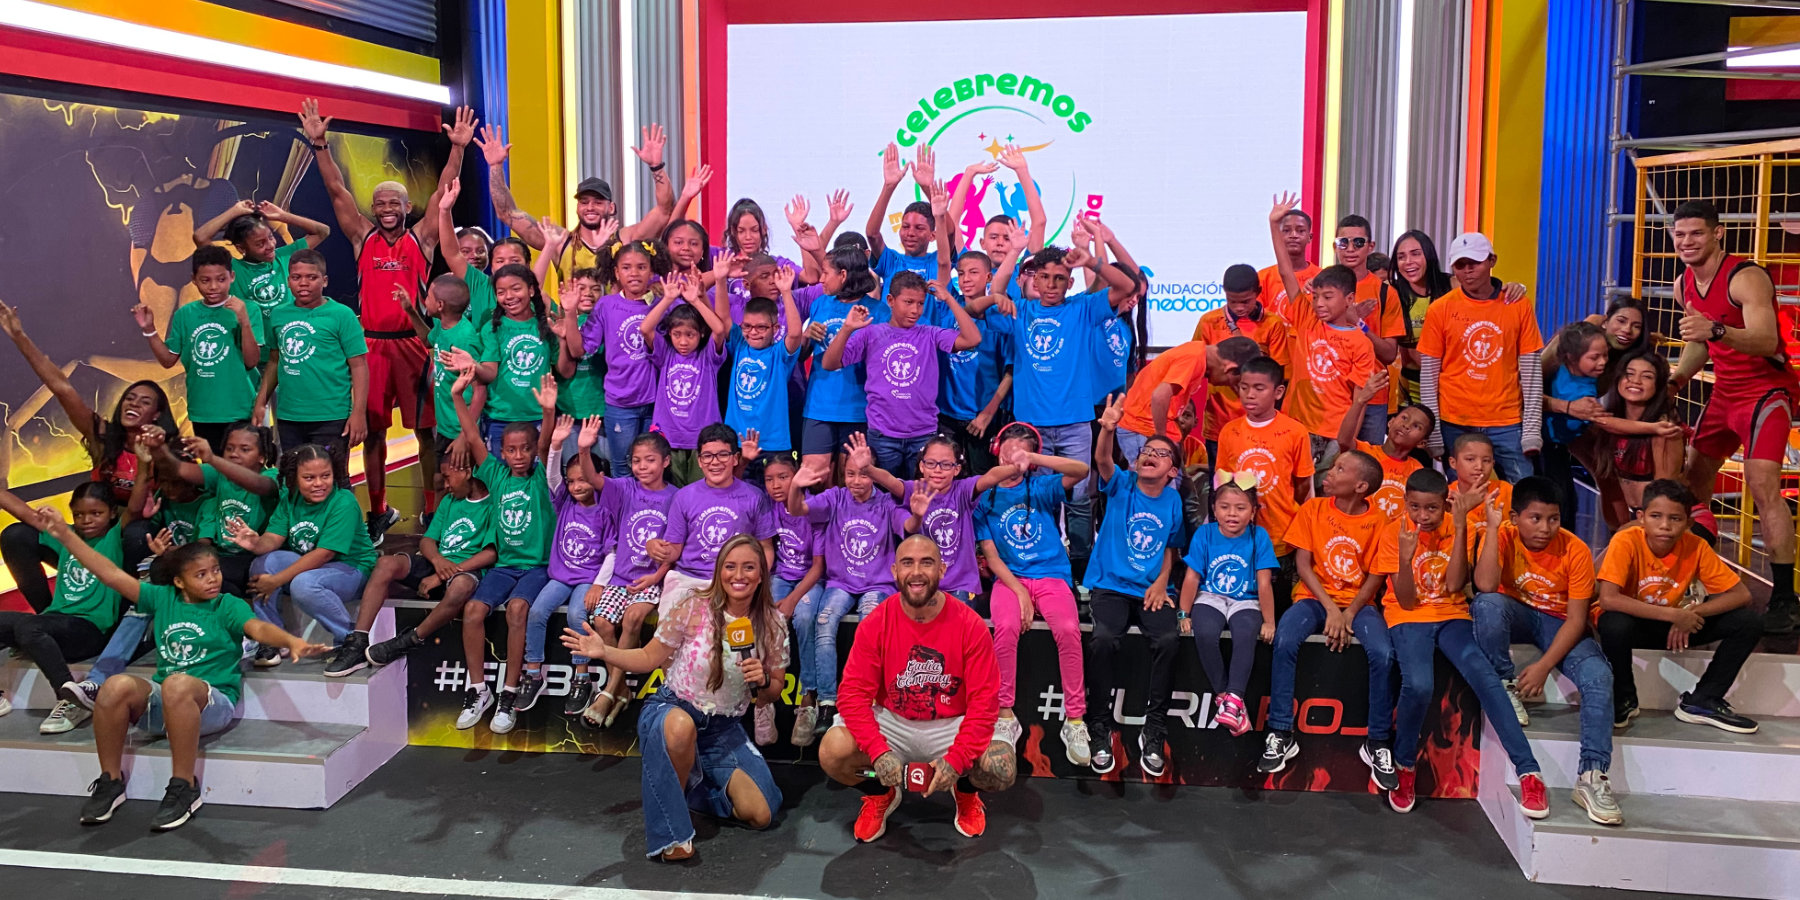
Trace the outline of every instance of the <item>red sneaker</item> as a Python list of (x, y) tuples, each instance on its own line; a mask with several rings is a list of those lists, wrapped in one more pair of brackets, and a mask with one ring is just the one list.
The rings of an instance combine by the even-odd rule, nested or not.
[(958, 790), (953, 790), (956, 813), (954, 822), (957, 831), (965, 837), (974, 838), (984, 834), (986, 824), (985, 807), (977, 792), (965, 792)]
[(1542, 819), (1550, 815), (1546, 788), (1541, 777), (1536, 773), (1524, 775), (1520, 779), (1521, 796), (1520, 805), (1521, 809), (1526, 816), (1535, 819)]
[(862, 798), (862, 807), (854, 826), (854, 838), (860, 842), (872, 842), (884, 834), (887, 820), (899, 803), (899, 790), (895, 788), (880, 794), (866, 795)]
[(1409, 813), (1415, 806), (1415, 781), (1416, 773), (1414, 769), (1401, 767), (1397, 771), (1399, 785), (1393, 790), (1388, 792), (1388, 801), (1392, 809), (1399, 813)]

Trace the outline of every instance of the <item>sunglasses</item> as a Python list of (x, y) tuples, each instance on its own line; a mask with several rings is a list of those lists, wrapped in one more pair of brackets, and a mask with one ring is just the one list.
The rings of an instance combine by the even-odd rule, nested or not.
[(1367, 246), (1371, 243), (1370, 239), (1362, 237), (1340, 237), (1335, 240), (1335, 246), (1340, 249), (1361, 249)]

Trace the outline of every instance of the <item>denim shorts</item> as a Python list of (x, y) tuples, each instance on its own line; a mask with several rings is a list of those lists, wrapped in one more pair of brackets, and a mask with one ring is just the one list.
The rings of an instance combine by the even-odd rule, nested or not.
[[(199, 734), (204, 736), (219, 732), (230, 726), (237, 717), (236, 705), (215, 686), (209, 685), (208, 703), (201, 712)], [(166, 734), (161, 683), (152, 683), (145, 713), (135, 724), (136, 731), (151, 737), (159, 737)]]
[(486, 570), (472, 600), (490, 606), (490, 613), (502, 609), (510, 599), (521, 599), (528, 604), (534, 600), (549, 581), (547, 567), (541, 566), (526, 569), (511, 567), (494, 566)]
[(801, 440), (800, 441), (802, 455), (839, 454), (852, 433), (867, 433), (867, 426), (865, 422), (830, 422), (806, 418), (802, 422)]

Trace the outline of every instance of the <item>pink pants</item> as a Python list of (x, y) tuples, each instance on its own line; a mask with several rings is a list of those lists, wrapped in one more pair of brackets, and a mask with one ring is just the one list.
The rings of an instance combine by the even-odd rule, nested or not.
[[(1086, 702), (1080, 622), (1075, 599), (1068, 582), (1052, 578), (1020, 578), (1020, 582), (1028, 592), (1036, 611), (1048, 624), (1056, 643), (1067, 719), (1085, 716)], [(999, 706), (1004, 709), (1015, 706), (1018, 645), (1022, 629), (1030, 623), (1022, 622), (1019, 600), (1005, 584), (996, 581), (990, 596), (990, 612), (994, 630), (996, 660), (1000, 673)]]

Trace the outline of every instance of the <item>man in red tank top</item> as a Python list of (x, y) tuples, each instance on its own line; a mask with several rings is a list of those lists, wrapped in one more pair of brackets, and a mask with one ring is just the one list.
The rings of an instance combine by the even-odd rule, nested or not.
[[(363, 215), (325, 141), (330, 117), (320, 118), (315, 100), (306, 100), (299, 115), (303, 134), (311, 147), (341, 230), (356, 249), (359, 279), (360, 318), (368, 345), (369, 384), (367, 438), (363, 443), (365, 477), (370, 496), (369, 530), (377, 545), (400, 516), (387, 505), (385, 487), (386, 433), (398, 408), (403, 426), (415, 431), (427, 512), (436, 507), (433, 406), (422, 387), (429, 360), (428, 350), (413, 329), (407, 306), (418, 302), (430, 272), (430, 255), (435, 251), (439, 233), (435, 216), (426, 216), (409, 229), (405, 221), (412, 208), (405, 185), (392, 180), (377, 184), (372, 192), (369, 216)], [(464, 151), (474, 134), (476, 120), (470, 108), (459, 107), (453, 125), (442, 126), (452, 145), (438, 184), (424, 209), (435, 210), (444, 186), (460, 172)]]
[(1764, 628), (1771, 633), (1792, 633), (1800, 616), (1794, 588), (1795, 520), (1780, 492), (1780, 478), (1792, 424), (1798, 381), (1786, 357), (1778, 323), (1773, 282), (1761, 265), (1726, 252), (1718, 211), (1709, 201), (1690, 201), (1676, 207), (1670, 233), (1677, 253), (1685, 268), (1676, 286), (1684, 313), (1679, 322), (1679, 336), (1686, 342), (1678, 368), (1678, 383), (1684, 382), (1709, 358), (1715, 375), (1709, 398), (1695, 433), (1685, 478), (1704, 507), (1711, 498), (1720, 466), (1742, 446), (1746, 484), (1757, 509), (1761, 534), (1770, 560), (1773, 586)]

